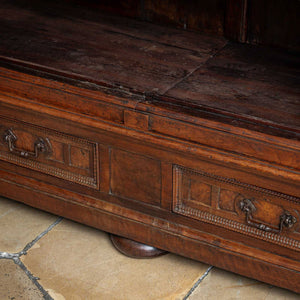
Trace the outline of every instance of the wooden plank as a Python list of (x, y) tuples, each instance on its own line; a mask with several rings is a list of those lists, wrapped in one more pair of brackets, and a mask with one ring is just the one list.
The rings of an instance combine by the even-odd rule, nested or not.
[[(163, 36), (170, 35), (168, 40), (176, 40), (176, 31), (158, 30), (159, 38), (155, 38), (157, 32), (150, 27), (145, 37), (141, 34), (137, 35), (136, 30), (132, 33), (120, 29), (122, 22), (116, 25), (114, 17), (109, 23), (106, 16), (104, 25), (101, 25), (101, 15), (97, 21), (86, 20), (72, 15), (72, 11), (63, 12), (59, 15), (47, 14), (47, 10), (38, 11), (30, 9), (24, 9), (8, 4), (2, 4), (0, 15), (1, 24), (0, 29), (1, 42), (0, 47), (0, 55), (22, 60), (70, 73), (83, 75), (88, 80), (111, 83), (144, 92), (155, 92), (162, 93), (193, 71), (200, 65), (204, 63), (216, 49), (223, 46), (224, 41), (198, 36), (204, 40), (203, 45), (204, 51), (196, 51), (188, 49), (189, 47), (194, 49), (199, 42), (195, 42), (195, 46), (179, 47), (163, 41)], [(192, 39), (188, 44), (193, 44)]]
[(223, 49), (220, 53), (208, 61), (205, 65), (183, 81), (167, 92), (167, 95), (178, 99), (187, 105), (203, 106), (229, 112), (241, 118), (247, 118), (254, 122), (260, 122), (281, 128), (292, 128), (296, 131), (299, 131), (300, 121), (299, 115), (300, 111), (299, 99), (300, 91), (300, 82), (298, 74), (299, 62), (299, 58), (297, 55), (287, 54), (280, 50), (254, 46), (231, 44)]

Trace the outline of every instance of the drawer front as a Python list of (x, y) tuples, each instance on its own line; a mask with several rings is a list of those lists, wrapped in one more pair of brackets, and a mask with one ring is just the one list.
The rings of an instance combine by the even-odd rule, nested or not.
[(173, 170), (173, 211), (180, 214), (250, 236), (283, 246), (291, 249), (300, 251), (300, 198), (295, 197), (254, 186), (232, 179), (223, 177), (197, 170), (193, 170), (174, 165)]
[(36, 171), (79, 184), (94, 188), (98, 188), (98, 148), (97, 144), (84, 139), (72, 136), (56, 131), (22, 122), (0, 117), (0, 159), (7, 162)]

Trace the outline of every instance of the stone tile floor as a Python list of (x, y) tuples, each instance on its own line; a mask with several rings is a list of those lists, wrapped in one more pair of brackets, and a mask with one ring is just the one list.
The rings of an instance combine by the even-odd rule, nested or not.
[(33, 300), (37, 299), (78, 300), (100, 299), (111, 300), (172, 300), (187, 299), (191, 300), (210, 299), (271, 299), (300, 299), (300, 295), (215, 268), (208, 265), (172, 254), (168, 254), (159, 258), (139, 260), (126, 257), (116, 251), (111, 244), (107, 234), (98, 230), (52, 215), (5, 198), (0, 198), (0, 299), (18, 299)]

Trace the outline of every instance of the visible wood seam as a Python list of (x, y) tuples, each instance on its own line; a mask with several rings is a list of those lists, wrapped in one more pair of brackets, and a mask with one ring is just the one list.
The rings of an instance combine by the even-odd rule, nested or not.
[[(219, 53), (227, 46), (229, 42), (227, 41), (221, 48), (217, 50), (213, 53), (202, 63), (197, 66), (197, 67), (182, 78), (181, 78), (176, 82), (166, 89), (167, 90), (162, 91), (162, 95), (164, 95), (169, 91), (174, 88), (182, 82), (187, 79), (197, 71), (201, 68), (206, 65), (206, 63), (212, 59)], [(187, 48), (186, 50), (188, 50)]]

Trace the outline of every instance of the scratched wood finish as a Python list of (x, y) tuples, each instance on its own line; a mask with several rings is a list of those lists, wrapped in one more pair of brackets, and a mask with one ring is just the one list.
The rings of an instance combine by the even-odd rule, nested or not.
[[(229, 44), (213, 58), (207, 61), (204, 67), (199, 69), (186, 79), (167, 92), (168, 95), (179, 98), (199, 106), (206, 105), (231, 112), (235, 112), (242, 116), (250, 115), (259, 119), (267, 121), (270, 125), (275, 123), (279, 126), (284, 126), (288, 124), (296, 129), (300, 125), (299, 112), (299, 103), (300, 83), (297, 74), (299, 66), (299, 55), (288, 55), (284, 52), (277, 50), (269, 51), (269, 49), (255, 46)], [(281, 114), (284, 107), (285, 114)]]
[[(12, 4), (5, 4), (1, 12), (1, 33), (0, 55), (49, 67), (46, 72), (54, 73), (60, 71), (66, 76), (77, 76), (90, 82), (111, 84), (122, 88), (155, 95), (165, 95), (180, 99), (179, 104), (207, 109), (221, 110), (238, 119), (242, 117), (256, 123), (260, 120), (268, 125), (283, 127), (300, 124), (297, 115), (297, 106), (299, 90), (299, 79), (296, 75), (299, 62), (298, 55), (287, 55), (280, 50), (276, 50), (230, 44), (221, 50), (227, 42), (221, 39), (186, 33), (183, 38), (180, 30), (166, 30), (157, 26), (152, 28), (147, 24), (145, 29), (141, 23), (133, 23), (142, 30), (131, 29), (132, 25), (123, 26), (124, 22), (106, 18), (102, 21), (89, 21), (66, 18), (58, 13), (53, 17), (30, 10), (16, 10)], [(179, 48), (177, 43), (168, 41), (177, 40), (177, 33), (181, 37), (177, 42), (185, 46)], [(175, 102), (165, 96), (162, 102)], [(286, 113), (282, 116), (281, 112), (284, 105)], [(272, 100), (272, 108), (268, 105)], [(103, 109), (99, 113), (106, 113)], [(85, 37), (83, 41), (82, 31)], [(163, 42), (167, 35), (167, 41)]]
[[(164, 36), (168, 34), (161, 27), (157, 43), (151, 34), (151, 38), (123, 33), (122, 23), (115, 24), (113, 20), (108, 23), (92, 22), (78, 17), (73, 19), (65, 16), (60, 12), (46, 16), (33, 10), (20, 10), (18, 15), (13, 5), (6, 4), (1, 11), (1, 55), (32, 62), (68, 72), (82, 75), (93, 80), (123, 85), (143, 92), (158, 92), (162, 93), (167, 90), (209, 58), (223, 44), (217, 39), (208, 38), (203, 48), (215, 51), (207, 54), (207, 50), (194, 52), (193, 48), (197, 47), (197, 41), (193, 47), (173, 47), (162, 42)], [(170, 39), (176, 39), (176, 30), (174, 32)]]
[[(300, 226), (299, 61), (297, 55), (281, 50), (229, 42), (222, 37), (211, 36), (119, 17), (121, 8), (126, 16), (140, 18), (141, 10), (148, 8), (148, 14), (159, 22), (168, 21), (180, 4), (187, 5), (186, 1), (173, 1), (174, 10), (167, 11), (152, 1), (129, 1), (118, 6), (117, 1), (79, 1), (71, 0), (59, 3), (32, 1), (1, 1), (0, 18), (0, 62), (0, 195), (5, 196), (137, 242), (199, 260), (250, 277), (299, 292), (300, 272)], [(222, 14), (216, 14), (203, 29), (208, 14), (227, 7), (232, 2), (213, 1), (209, 3), (190, 1), (191, 17), (203, 30), (224, 34), (217, 20)], [(151, 255), (146, 245), (140, 249), (140, 244), (121, 239), (118, 247), (130, 255), (140, 256)], [(249, 27), (241, 27), (240, 20), (230, 27), (228, 15), (222, 13), (227, 30), (225, 35), (238, 34), (234, 39), (248, 38)], [(35, 146), (40, 137), (50, 142), (52, 151), (44, 153)], [(17, 138), (11, 145), (6, 132), (13, 132)], [(181, 21), (181, 16), (174, 14), (175, 28)], [(116, 15), (99, 14), (100, 10), (112, 12)], [(207, 8), (202, 14), (197, 12), (202, 6)], [(90, 8), (85, 11), (83, 2)]]

